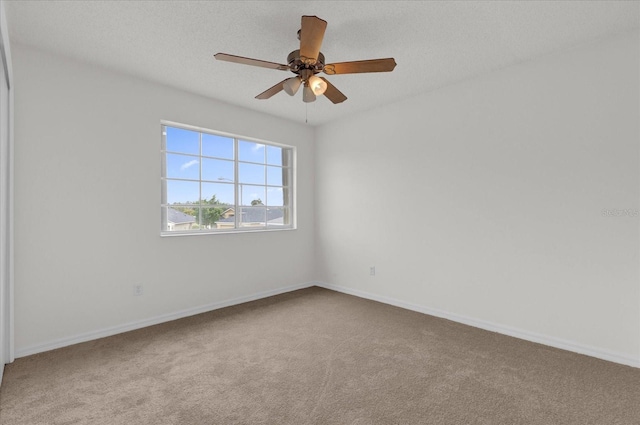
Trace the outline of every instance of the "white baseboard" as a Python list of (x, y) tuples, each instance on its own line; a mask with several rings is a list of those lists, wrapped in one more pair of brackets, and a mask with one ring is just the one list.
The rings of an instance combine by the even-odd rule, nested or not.
[(203, 313), (264, 298), (314, 286), (317, 282), (309, 282), (300, 284), (284, 287), (223, 301), (183, 310), (146, 319), (76, 335), (59, 339), (36, 345), (18, 349), (16, 350), (15, 357), (17, 358), (52, 350), (76, 344), (110, 336), (138, 329)]
[(356, 289), (320, 282), (314, 282), (316, 286), (371, 300), (446, 319), (467, 325), (502, 334), (529, 341), (589, 356), (629, 366), (640, 368), (640, 359), (574, 342), (498, 324), (426, 307), (379, 295)]

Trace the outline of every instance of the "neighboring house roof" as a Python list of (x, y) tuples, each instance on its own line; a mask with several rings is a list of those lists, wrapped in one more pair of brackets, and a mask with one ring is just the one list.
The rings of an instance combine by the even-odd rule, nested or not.
[[(241, 209), (241, 222), (264, 222), (265, 216), (265, 208), (253, 207), (246, 207)], [(284, 214), (283, 209), (277, 208), (266, 208), (266, 221), (272, 223), (283, 223), (283, 216)], [(219, 219), (217, 222), (235, 222), (235, 216), (229, 216), (231, 217)]]
[(196, 221), (194, 217), (169, 207), (168, 212), (167, 221), (176, 224), (193, 223)]

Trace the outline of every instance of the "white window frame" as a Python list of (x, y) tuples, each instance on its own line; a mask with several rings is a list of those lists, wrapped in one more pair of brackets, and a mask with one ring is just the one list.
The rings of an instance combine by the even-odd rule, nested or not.
[[(170, 121), (163, 120), (160, 122), (161, 136), (161, 195), (160, 202), (161, 212), (160, 233), (161, 237), (170, 236), (187, 236), (221, 234), (235, 233), (284, 231), (296, 229), (296, 148), (292, 146), (255, 138), (238, 135)], [(284, 210), (288, 216), (290, 222), (281, 226), (273, 227), (265, 223), (265, 226), (241, 226), (241, 214), (236, 213), (234, 227), (229, 229), (214, 229), (168, 230), (167, 215), (166, 208), (172, 206), (167, 201), (167, 181), (180, 179), (167, 177), (167, 153), (185, 155), (185, 153), (166, 151), (166, 138), (165, 127), (170, 127), (223, 137), (232, 138), (234, 142), (234, 181), (229, 183), (234, 185), (234, 211), (239, 212), (244, 207), (240, 198), (243, 184), (239, 182), (238, 176), (239, 164), (252, 164), (252, 162), (239, 161), (238, 148), (240, 141), (257, 143), (290, 150), (290, 165), (281, 165), (290, 170), (287, 184), (283, 181), (282, 189), (289, 193), (284, 194)], [(198, 158), (202, 164), (202, 158), (209, 158), (202, 155), (202, 136), (200, 142), (200, 155), (191, 155)], [(197, 180), (188, 178), (188, 181), (196, 181), (201, 184), (210, 182), (201, 177)], [(258, 184), (250, 184), (254, 186), (273, 187), (266, 180), (264, 185)], [(270, 165), (265, 162), (263, 165)], [(202, 204), (198, 207), (202, 209)]]

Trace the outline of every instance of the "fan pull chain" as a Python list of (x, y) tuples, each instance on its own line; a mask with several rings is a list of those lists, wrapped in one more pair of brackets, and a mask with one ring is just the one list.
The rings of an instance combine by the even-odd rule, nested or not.
[(305, 103), (305, 124), (308, 124), (308, 103)]

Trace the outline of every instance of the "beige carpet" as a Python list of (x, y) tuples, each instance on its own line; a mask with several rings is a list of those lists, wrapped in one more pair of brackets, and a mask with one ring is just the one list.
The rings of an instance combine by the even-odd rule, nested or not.
[(511, 338), (413, 312), (317, 288), (311, 288), (20, 359), (7, 366), (0, 394), (0, 423), (4, 425), (69, 424), (195, 424), (517, 424), (636, 425), (640, 423), (640, 370)]

